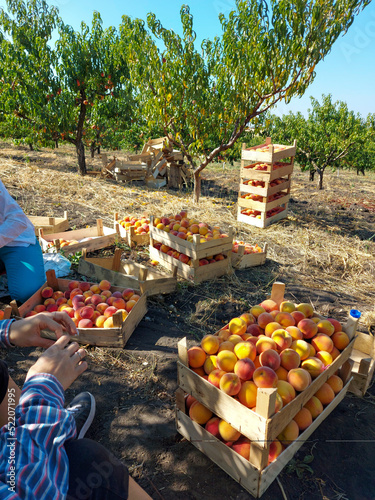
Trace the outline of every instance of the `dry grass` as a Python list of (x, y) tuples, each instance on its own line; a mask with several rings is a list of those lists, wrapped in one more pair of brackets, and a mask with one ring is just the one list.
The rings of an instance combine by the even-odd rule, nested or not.
[[(18, 201), (26, 213), (33, 215), (61, 216), (66, 209), (72, 226), (81, 227), (92, 225), (96, 217), (101, 216), (105, 225), (113, 225), (113, 212), (118, 212), (121, 217), (127, 214), (171, 214), (182, 208), (188, 208), (190, 216), (209, 221), (226, 229), (233, 225), (237, 239), (260, 244), (268, 243), (268, 257), (275, 265), (270, 280), (281, 278), (292, 284), (351, 296), (359, 303), (367, 303), (369, 310), (373, 309), (375, 294), (375, 245), (374, 236), (375, 176), (357, 177), (354, 173), (340, 172), (339, 176), (333, 173), (326, 172), (324, 191), (318, 191), (307, 179), (307, 174), (303, 174), (296, 167), (293, 178), (291, 195), (295, 203), (290, 203), (289, 217), (263, 230), (237, 222), (235, 200), (239, 179), (238, 167), (215, 165), (204, 170), (203, 195), (198, 206), (193, 206), (191, 194), (163, 189), (156, 191), (141, 185), (128, 185), (109, 180), (101, 180), (91, 176), (81, 177), (76, 173), (76, 162), (74, 151), (68, 146), (52, 151), (29, 152), (24, 148), (14, 148), (10, 144), (0, 143), (0, 176), (9, 191)], [(247, 285), (238, 275), (227, 281), (222, 291), (223, 296), (245, 289)], [(351, 206), (359, 199), (366, 199), (370, 207), (369, 213), (358, 210), (353, 212), (341, 211), (343, 205)], [(99, 170), (100, 158), (87, 159), (88, 168)], [(209, 283), (201, 286), (202, 293), (207, 293), (208, 299), (212, 298)], [(109, 156), (115, 155), (121, 157), (122, 153), (110, 152)], [(206, 185), (214, 186), (212, 190), (205, 188)], [(262, 272), (256, 269), (254, 275)]]

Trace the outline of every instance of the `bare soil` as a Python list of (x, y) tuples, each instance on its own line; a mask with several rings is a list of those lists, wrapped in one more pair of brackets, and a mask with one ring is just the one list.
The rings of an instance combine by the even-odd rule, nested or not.
[[(28, 215), (61, 215), (67, 209), (71, 228), (92, 225), (99, 216), (109, 225), (115, 210), (122, 215), (134, 213), (170, 213), (183, 206), (203, 219), (235, 227), (238, 239), (270, 246), (265, 266), (238, 271), (233, 275), (194, 286), (180, 279), (176, 293), (148, 298), (148, 312), (131, 337), (125, 349), (87, 348), (89, 368), (66, 393), (67, 402), (82, 389), (94, 393), (97, 404), (96, 417), (87, 435), (111, 449), (128, 467), (131, 474), (153, 499), (176, 500), (243, 500), (252, 497), (236, 482), (176, 432), (174, 394), (177, 387), (177, 342), (185, 336), (192, 346), (206, 333), (214, 332), (231, 319), (265, 298), (275, 280), (286, 282), (286, 297), (296, 302), (311, 301), (318, 312), (345, 320), (351, 307), (361, 310), (364, 318), (371, 318), (374, 313), (375, 287), (374, 282), (375, 176), (358, 177), (350, 172), (327, 173), (323, 193), (297, 167), (293, 176), (293, 185), (288, 218), (263, 230), (237, 223), (235, 203), (238, 195), (239, 169), (216, 166), (203, 172), (201, 206), (193, 207), (190, 193), (167, 190), (154, 193), (138, 183), (127, 185), (94, 178), (80, 178), (76, 173), (76, 161), (71, 150), (32, 152), (0, 142), (0, 178)], [(262, 497), (263, 500), (287, 499), (292, 500), (373, 500), (375, 496), (375, 433), (374, 428), (375, 390), (374, 384), (363, 399), (349, 394), (313, 434)], [(1, 355), (9, 364), (14, 379), (22, 386), (26, 372), (42, 350), (17, 348), (10, 351), (1, 351)], [(148, 263), (148, 249), (131, 250), (124, 248), (124, 257)], [(375, 332), (373, 322), (360, 322), (359, 330)], [(91, 169), (99, 168), (100, 159), (89, 160)], [(68, 277), (85, 279), (73, 269)], [(304, 460), (306, 456), (312, 457), (307, 469)]]

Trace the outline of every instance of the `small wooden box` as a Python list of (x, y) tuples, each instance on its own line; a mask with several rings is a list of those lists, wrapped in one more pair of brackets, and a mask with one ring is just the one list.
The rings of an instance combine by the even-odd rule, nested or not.
[[(115, 327), (111, 328), (82, 328), (78, 329), (79, 335), (73, 339), (81, 344), (85, 344), (109, 347), (124, 347), (138, 324), (145, 315), (147, 311), (146, 294), (140, 292), (140, 298), (134, 306), (123, 322), (121, 313), (113, 315)], [(68, 289), (68, 285), (71, 280), (61, 279), (57, 279), (53, 270), (46, 272), (47, 279), (46, 283), (25, 302), (19, 307), (18, 311), (14, 311), (17, 315), (23, 317), (37, 305), (42, 303), (41, 290), (46, 286), (52, 287), (55, 291), (59, 290), (64, 291)], [(110, 291), (122, 291), (125, 287), (116, 287), (112, 286)]]
[[(267, 197), (280, 191), (285, 191), (290, 189), (290, 185), (291, 183), (290, 179), (290, 175), (283, 178), (278, 177), (281, 183), (270, 187), (270, 183), (267, 181), (263, 181), (265, 185), (264, 187), (256, 186), (252, 186), (251, 184), (247, 184), (241, 183), (239, 191), (243, 193), (249, 193), (265, 197)], [(258, 179), (250, 179), (253, 180), (260, 180)]]
[(35, 228), (35, 232), (36, 236), (39, 236), (39, 229), (43, 229), (44, 234), (48, 234), (66, 231), (69, 229), (68, 214), (66, 210), (64, 213), (64, 217), (56, 217), (34, 216), (27, 216), (30, 221), (31, 221)]
[[(66, 254), (70, 254), (78, 252), (85, 248), (89, 251), (92, 251), (113, 245), (120, 237), (119, 230), (103, 226), (101, 219), (98, 219), (96, 226), (83, 229), (79, 229), (62, 233), (53, 233), (45, 236), (43, 229), (40, 229), (39, 234), (39, 239), (43, 252), (57, 252), (61, 250)], [(62, 239), (70, 241), (78, 241), (76, 243), (61, 247), (59, 239)]]
[(267, 244), (265, 244), (263, 248), (263, 252), (259, 252), (247, 254), (244, 253), (245, 248), (244, 245), (239, 245), (238, 249), (238, 253), (232, 252), (231, 257), (232, 261), (232, 265), (234, 268), (239, 270), (251, 267), (259, 266), (265, 264), (266, 260), (267, 252)]
[(150, 241), (150, 237), (149, 233), (145, 234), (135, 234), (135, 226), (131, 226), (127, 230), (118, 223), (119, 220), (118, 213), (114, 213), (114, 228), (119, 227), (119, 233), (121, 237), (130, 248), (137, 246), (145, 246), (149, 245)]
[(253, 217), (240, 213), (243, 208), (239, 207), (238, 208), (237, 221), (241, 222), (261, 228), (265, 228), (274, 223), (288, 216), (288, 202), (283, 205), (279, 205), (283, 210), (272, 216), (267, 217), (267, 212), (260, 212), (260, 215), (257, 217)]
[[(187, 343), (185, 338), (178, 343), (179, 358), (177, 364), (178, 379), (177, 404), (177, 430), (230, 475), (255, 497), (260, 497), (310, 435), (331, 412), (344, 397), (349, 387), (351, 364), (349, 360), (354, 343), (354, 338), (334, 361), (304, 390), (278, 412), (274, 414), (277, 389), (257, 389), (256, 412), (248, 408), (207, 381), (188, 367)], [(300, 436), (283, 451), (275, 461), (268, 465), (269, 447), (285, 427), (316, 392), (337, 370), (341, 371), (340, 375), (344, 382), (344, 387), (335, 398)], [(186, 414), (183, 394), (190, 394), (217, 416), (223, 419), (251, 441), (249, 462), (214, 437), (202, 427), (191, 420)], [(271, 298), (279, 305), (284, 299), (285, 284), (275, 283), (272, 290)]]
[[(242, 183), (245, 179), (254, 180), (259, 180), (264, 182), (269, 183), (274, 180), (288, 176), (292, 174), (294, 166), (292, 161), (292, 163), (287, 163), (281, 167), (275, 169), (272, 164), (268, 164), (267, 170), (255, 170), (256, 164), (252, 164), (241, 166), (240, 175)], [(244, 163), (243, 159), (241, 163)]]
[(289, 146), (276, 144), (272, 144), (271, 138), (267, 137), (265, 143), (257, 146), (251, 147), (242, 151), (242, 159), (247, 161), (258, 162), (272, 163), (277, 162), (290, 157), (294, 157), (296, 153), (296, 139), (293, 144), (294, 145)]
[(278, 198), (271, 201), (257, 201), (250, 199), (246, 199), (239, 196), (238, 201), (238, 206), (242, 208), (247, 208), (255, 210), (262, 212), (266, 212), (280, 205), (287, 204), (290, 198), (289, 192), (280, 192), (281, 197)]
[[(232, 273), (231, 256), (233, 241), (233, 228), (230, 228), (228, 236), (223, 238), (215, 239), (202, 243), (200, 241), (201, 236), (197, 234), (193, 238), (193, 242), (187, 241), (157, 228), (153, 225), (153, 218), (151, 218), (150, 229), (150, 258), (155, 260), (173, 272), (173, 267), (177, 267), (177, 274), (182, 277), (195, 283), (199, 283), (205, 280), (212, 279), (223, 275)], [(191, 266), (179, 261), (173, 257), (154, 248), (154, 241), (161, 243), (173, 249), (190, 257), (192, 264)], [(225, 258), (214, 263), (200, 266), (198, 260), (218, 254), (223, 254)]]
[(84, 251), (82, 257), (79, 262), (78, 271), (81, 274), (99, 282), (104, 279), (109, 281), (111, 284), (125, 288), (139, 289), (141, 293), (150, 296), (162, 293), (171, 293), (176, 290), (177, 284), (176, 274), (177, 270), (176, 267), (174, 275), (167, 276), (132, 261), (128, 260), (121, 260), (122, 249), (117, 248), (113, 257), (91, 258), (87, 258)]
[(357, 332), (351, 357), (352, 361), (354, 362), (352, 372), (353, 379), (349, 387), (349, 391), (360, 397), (364, 396), (371, 382), (374, 375), (375, 365), (375, 338), (371, 335), (360, 332)]

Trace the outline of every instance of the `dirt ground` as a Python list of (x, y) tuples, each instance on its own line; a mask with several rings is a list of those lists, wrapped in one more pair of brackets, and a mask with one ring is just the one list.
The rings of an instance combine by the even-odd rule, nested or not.
[[(111, 349), (87, 347), (89, 368), (66, 393), (67, 402), (82, 390), (89, 390), (96, 398), (97, 410), (95, 419), (87, 434), (112, 450), (128, 467), (131, 474), (153, 499), (176, 500), (244, 500), (253, 497), (210, 460), (176, 432), (174, 394), (177, 387), (177, 342), (185, 336), (192, 346), (206, 333), (213, 333), (230, 319), (262, 300), (270, 290), (270, 286), (275, 279), (286, 282), (286, 298), (298, 302), (310, 300), (317, 311), (344, 320), (350, 307), (369, 312), (374, 309), (375, 294), (373, 287), (366, 292), (366, 287), (341, 289), (327, 280), (323, 264), (314, 263), (323, 270), (309, 280), (302, 253), (283, 265), (279, 253), (292, 251), (284, 232), (278, 238), (269, 230), (248, 230), (260, 243), (271, 242), (272, 249), (264, 266), (236, 272), (234, 276), (221, 278), (195, 286), (180, 280), (176, 293), (148, 298), (148, 312), (131, 337), (125, 349)], [(375, 385), (372, 385), (363, 399), (349, 394), (315, 432), (261, 498), (265, 500), (375, 500)], [(315, 186), (308, 182), (307, 175), (296, 171), (289, 216), (283, 223), (291, 233), (301, 226), (308, 232), (312, 225), (318, 226), (331, 235), (349, 236), (355, 241), (368, 241), (369, 254), (374, 256), (375, 212), (374, 178), (366, 179), (354, 194), (352, 184), (332, 174), (328, 182), (340, 182), (340, 190), (328, 190), (318, 199)], [(238, 170), (232, 173), (216, 171), (205, 173), (201, 193), (218, 204), (223, 197), (226, 201), (228, 217), (234, 214), (233, 202), (237, 200)], [(29, 367), (40, 353), (40, 349), (1, 350), (0, 355), (8, 362), (13, 377), (21, 385)], [(69, 207), (71, 227), (91, 224), (102, 214), (100, 209), (75, 202), (73, 193)], [(14, 160), (15, 154), (3, 148), (0, 152), (0, 177), (12, 193), (12, 185), (1, 163), (1, 157)], [(124, 256), (147, 262), (147, 250), (137, 253), (124, 249)], [(30, 206), (35, 193), (25, 192), (17, 199), (23, 208)], [(45, 215), (57, 200), (45, 198)], [(73, 270), (68, 277), (86, 279)], [(366, 264), (374, 274), (374, 260)], [(311, 458), (307, 468), (304, 460), (306, 456)], [(44, 215), (39, 206), (38, 215)], [(367, 331), (362, 324), (360, 330)], [(18, 154), (24, 158), (24, 151)]]

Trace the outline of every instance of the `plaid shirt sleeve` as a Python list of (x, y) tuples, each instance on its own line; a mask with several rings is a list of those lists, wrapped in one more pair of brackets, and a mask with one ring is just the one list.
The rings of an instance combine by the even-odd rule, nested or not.
[(62, 386), (54, 376), (49, 374), (38, 374), (31, 377), (24, 384), (18, 407), (11, 404), (12, 397), (8, 393), (8, 424), (0, 430), (0, 499), (5, 500), (33, 500), (37, 499), (56, 500), (65, 499), (68, 491), (69, 467), (68, 459), (64, 447), (64, 442), (76, 436), (76, 428), (73, 416), (63, 408), (64, 402), (64, 392)]
[(4, 348), (8, 348), (13, 347), (10, 342), (9, 340), (9, 336), (10, 326), (14, 319), (11, 319), (7, 320), (1, 320), (0, 323), (0, 347)]

